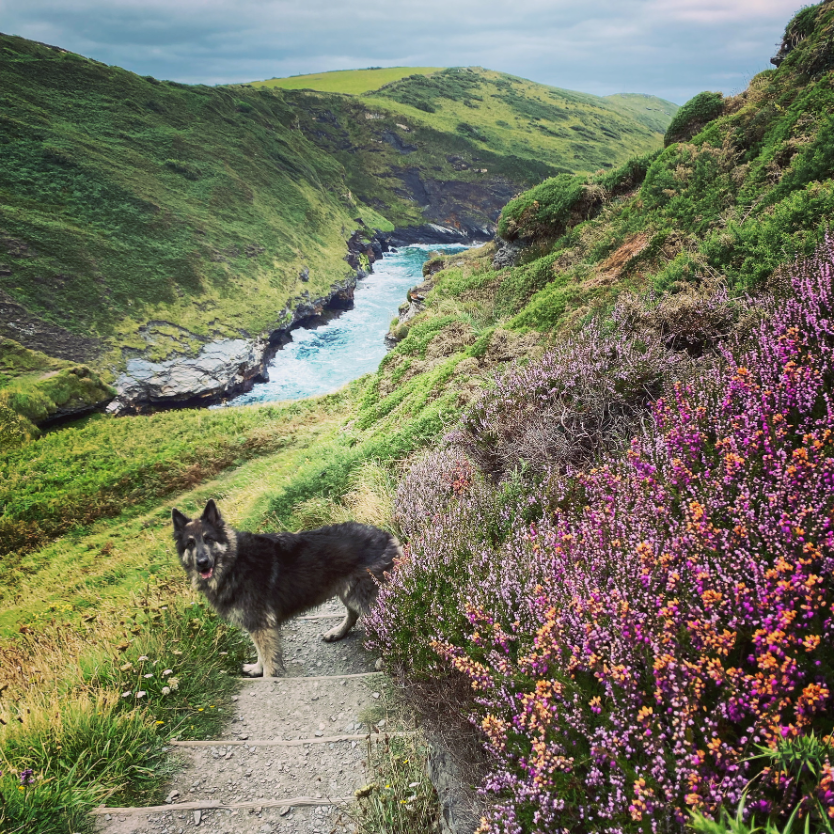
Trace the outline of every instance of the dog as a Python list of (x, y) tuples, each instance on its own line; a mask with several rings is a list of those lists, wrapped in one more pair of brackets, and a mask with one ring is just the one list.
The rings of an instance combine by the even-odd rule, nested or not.
[(177, 552), (194, 588), (203, 593), (219, 616), (249, 633), (257, 651), (257, 663), (243, 665), (242, 672), (247, 677), (278, 677), (284, 672), (280, 628), (285, 621), (338, 595), (347, 609), (344, 621), (323, 635), (323, 641), (332, 642), (345, 638), (361, 614), (369, 610), (376, 598), (379, 584), (401, 554), (400, 545), (395, 537), (377, 527), (349, 522), (297, 533), (261, 534), (234, 530), (224, 521), (214, 500), (209, 500), (201, 516), (192, 520), (174, 507), (172, 517)]

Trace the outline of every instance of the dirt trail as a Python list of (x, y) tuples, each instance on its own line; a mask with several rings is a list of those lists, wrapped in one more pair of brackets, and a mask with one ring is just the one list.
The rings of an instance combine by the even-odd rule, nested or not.
[(355, 790), (368, 783), (366, 735), (393, 729), (385, 726), (385, 712), (380, 703), (384, 676), (374, 672), (374, 659), (363, 649), (361, 623), (344, 640), (330, 645), (321, 641), (321, 633), (335, 624), (345, 609), (335, 600), (307, 617), (289, 622), (284, 629), (285, 678), (242, 680), (233, 715), (218, 741), (177, 744), (175, 753), (184, 766), (171, 782), (170, 804), (160, 809), (108, 809), (97, 814), (99, 834), (256, 834), (346, 834), (355, 830), (345, 809)]

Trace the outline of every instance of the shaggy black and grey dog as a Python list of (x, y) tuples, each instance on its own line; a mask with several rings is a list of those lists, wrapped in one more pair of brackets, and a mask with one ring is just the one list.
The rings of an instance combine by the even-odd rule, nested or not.
[(196, 589), (202, 592), (219, 615), (250, 634), (257, 650), (258, 662), (244, 665), (242, 672), (250, 677), (279, 676), (283, 671), (280, 626), (284, 621), (337, 595), (348, 608), (344, 621), (322, 636), (328, 642), (342, 639), (355, 624), (360, 614), (368, 610), (376, 598), (379, 582), (401, 552), (397, 539), (381, 529), (353, 522), (334, 525), (298, 533), (260, 534), (234, 530), (225, 523), (214, 501), (210, 500), (199, 518), (190, 519), (176, 509), (172, 510), (175, 542), (181, 562)]

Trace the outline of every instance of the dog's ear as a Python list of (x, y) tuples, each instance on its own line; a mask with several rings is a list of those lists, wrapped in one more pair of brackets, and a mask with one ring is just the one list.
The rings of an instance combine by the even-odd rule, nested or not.
[(172, 510), (172, 518), (175, 534), (181, 533), (185, 526), (189, 523), (190, 519), (174, 507)]
[(214, 500), (210, 499), (207, 503), (202, 515), (202, 520), (209, 524), (216, 529), (220, 529), (223, 525), (223, 520), (219, 510)]

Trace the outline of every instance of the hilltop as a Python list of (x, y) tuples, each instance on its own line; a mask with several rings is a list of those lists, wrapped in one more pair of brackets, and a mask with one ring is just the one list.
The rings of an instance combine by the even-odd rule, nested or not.
[(380, 67), (363, 69), (333, 71), (298, 75), (251, 82), (253, 87), (296, 89), (357, 95), (375, 90), (386, 84), (393, 82), (414, 74), (430, 75), (444, 68), (437, 67), (402, 67), (384, 68)]

